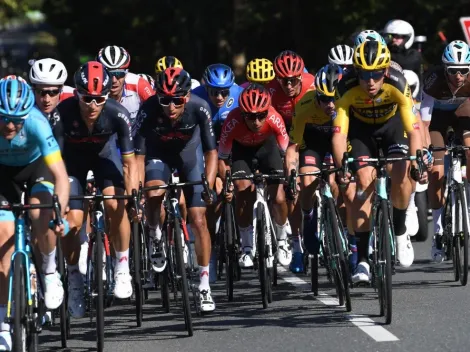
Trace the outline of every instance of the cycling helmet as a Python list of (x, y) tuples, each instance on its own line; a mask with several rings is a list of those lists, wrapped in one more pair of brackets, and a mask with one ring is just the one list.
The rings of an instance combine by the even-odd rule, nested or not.
[(353, 63), (353, 57), (354, 49), (347, 45), (337, 45), (331, 49), (328, 56), (328, 60), (330, 64), (335, 64), (343, 66), (350, 65), (354, 64)]
[(121, 69), (127, 69), (130, 64), (130, 56), (126, 50), (122, 47), (114, 46), (106, 46), (100, 50), (98, 54), (97, 61), (101, 62), (106, 68), (110, 70)]
[(387, 45), (384, 39), (377, 31), (373, 30), (365, 30), (361, 32), (354, 38), (355, 48), (364, 42), (369, 41), (380, 41), (383, 45)]
[(418, 75), (414, 72), (410, 70), (403, 70), (403, 73), (409, 85), (412, 92), (412, 97), (415, 98), (417, 97), (419, 90), (420, 84)]
[(324, 66), (316, 73), (315, 78), (315, 86), (317, 94), (326, 96), (331, 97), (335, 97), (335, 89), (339, 81), (343, 75), (343, 70), (340, 65), (334, 64), (329, 64)]
[(275, 77), (273, 66), (273, 63), (269, 60), (265, 58), (257, 58), (252, 60), (247, 64), (246, 69), (246, 77), (249, 82), (258, 83), (266, 83), (274, 79)]
[(152, 76), (149, 76), (151, 75), (141, 73), (137, 75), (145, 80), (151, 85), (152, 89), (156, 90), (155, 89), (155, 81)]
[(29, 80), (32, 85), (38, 84), (51, 85), (64, 85), (67, 78), (67, 71), (63, 63), (57, 60), (50, 58), (47, 58), (34, 61), (31, 67), (29, 74)]
[(157, 93), (162, 95), (171, 96), (186, 96), (191, 89), (191, 80), (190, 76), (188, 72), (180, 68), (171, 67), (166, 69), (157, 75), (155, 83)]
[(391, 55), (388, 46), (378, 41), (366, 41), (355, 48), (354, 59), (354, 66), (357, 68), (368, 71), (371, 71), (383, 69), (390, 67)]
[(26, 119), (33, 108), (35, 101), (34, 95), (31, 88), (24, 79), (20, 79), (19, 77), (10, 76), (0, 80), (0, 115), (16, 118)]
[(305, 67), (303, 59), (299, 55), (292, 51), (287, 50), (282, 52), (275, 58), (274, 63), (274, 69), (275, 73), (278, 78), (290, 78), (299, 76), (302, 74)]
[(415, 33), (414, 35), (414, 30), (410, 23), (402, 20), (391, 20), (386, 24), (384, 28), (383, 33), (389, 35), (400, 35), (405, 36), (404, 45), (405, 49), (409, 49), (412, 45), (414, 41)]
[(448, 44), (445, 49), (442, 56), (442, 62), (446, 65), (470, 65), (470, 49), (468, 45), (464, 42), (460, 40), (455, 40)]
[(239, 94), (239, 106), (242, 111), (246, 113), (260, 113), (268, 111), (268, 110), (271, 105), (271, 95), (269, 91), (262, 85), (255, 83), (251, 83)]
[(214, 88), (230, 88), (233, 84), (235, 79), (234, 74), (232, 70), (229, 66), (222, 64), (212, 64), (207, 67), (203, 74), (203, 79), (206, 86)]
[(170, 67), (184, 68), (183, 67), (182, 62), (175, 57), (173, 56), (164, 56), (157, 60), (156, 64), (155, 65), (155, 73), (159, 73)]
[(90, 95), (103, 96), (108, 94), (110, 90), (112, 85), (112, 81), (107, 70), (105, 68), (100, 62), (94, 61), (90, 61), (81, 66), (76, 72), (74, 76), (74, 82), (78, 93), (86, 95)]

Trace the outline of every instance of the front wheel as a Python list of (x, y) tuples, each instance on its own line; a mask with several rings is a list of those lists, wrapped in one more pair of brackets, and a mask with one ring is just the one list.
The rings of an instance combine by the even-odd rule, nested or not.
[(15, 257), (13, 263), (14, 267), (13, 290), (13, 296), (15, 304), (13, 318), (13, 351), (26, 351), (26, 337), (27, 333), (26, 324), (27, 319), (26, 314), (25, 282), (25, 269), (22, 254), (18, 253)]
[(459, 278), (462, 286), (466, 286), (468, 278), (468, 251), (469, 231), (467, 203), (466, 198), (466, 194), (465, 189), (463, 184), (459, 184), (459, 202), (458, 206), (460, 206), (461, 227), (456, 235), (457, 240), (456, 242), (457, 246), (456, 250), (460, 251), (459, 252)]
[(388, 204), (386, 200), (381, 200), (380, 207), (378, 214), (378, 222), (380, 231), (378, 235), (378, 254), (377, 271), (378, 275), (377, 279), (379, 282), (379, 293), (380, 311), (385, 317), (385, 323), (390, 325), (392, 318), (392, 255), (391, 257), (392, 246), (391, 242), (392, 226), (390, 219), (388, 208)]
[(266, 247), (266, 235), (264, 229), (266, 227), (266, 223), (264, 217), (264, 207), (262, 203), (258, 203), (256, 211), (257, 221), (257, 237), (256, 235), (257, 241), (258, 265), (261, 294), (263, 307), (265, 310), (268, 306), (268, 294), (269, 296), (268, 280), (269, 280), (266, 263), (267, 256)]
[(421, 242), (425, 242), (428, 237), (428, 229), (429, 225), (428, 216), (428, 200), (426, 191), (420, 192), (415, 192), (415, 204), (417, 208), (417, 213), (419, 225), (419, 229), (417, 233), (414, 237), (415, 237), (416, 241)]

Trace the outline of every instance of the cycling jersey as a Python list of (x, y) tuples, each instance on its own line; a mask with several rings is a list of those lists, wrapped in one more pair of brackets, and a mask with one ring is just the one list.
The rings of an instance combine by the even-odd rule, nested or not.
[(303, 108), (304, 103), (302, 100), (307, 91), (315, 90), (314, 79), (313, 75), (304, 72), (302, 75), (302, 87), (298, 96), (292, 98), (287, 96), (284, 92), (278, 80), (274, 79), (266, 86), (272, 95), (272, 105), (276, 110), (283, 117), (285, 125), (289, 127), (291, 126), (293, 118), (309, 112)]
[(60, 94), (59, 98), (59, 102), (63, 101), (69, 98), (74, 96), (75, 88), (74, 88), (70, 86), (64, 85)]
[(166, 116), (160, 103), (157, 96), (149, 98), (142, 106), (139, 112), (136, 140), (136, 154), (141, 155), (146, 155), (147, 159), (152, 158), (158, 158), (163, 153), (167, 155), (179, 154), (182, 150), (192, 146), (197, 147), (202, 141), (202, 147), (204, 152), (214, 150), (216, 146), (210, 110), (208, 103), (199, 97), (192, 94), (189, 101), (185, 106), (184, 111), (176, 123), (172, 124), (171, 120)]
[(419, 129), (419, 125), (416, 118), (410, 88), (403, 74), (396, 70), (390, 67), (384, 81), (382, 88), (375, 97), (371, 98), (365, 90), (359, 85), (359, 79), (354, 71), (349, 72), (346, 76), (341, 79), (336, 89), (336, 104), (337, 116), (333, 121), (334, 133), (348, 134), (349, 124), (350, 118), (354, 118), (366, 124), (381, 126), (394, 116), (399, 111), (405, 132), (410, 132), (415, 129)]
[(227, 159), (230, 155), (234, 140), (243, 146), (258, 146), (264, 143), (267, 138), (274, 135), (276, 138), (279, 149), (284, 153), (287, 148), (289, 141), (285, 125), (282, 118), (273, 107), (270, 107), (268, 111), (268, 116), (260, 130), (256, 132), (250, 130), (242, 117), (240, 108), (236, 108), (229, 114), (222, 127), (222, 130), (219, 147), (219, 159)]
[(220, 108), (213, 105), (207, 94), (205, 86), (198, 87), (191, 92), (198, 96), (207, 102), (210, 108), (212, 116), (212, 121), (216, 137), (216, 140), (219, 140), (221, 128), (230, 111), (239, 106), (238, 105), (238, 101), (239, 95), (243, 89), (239, 86), (237, 84), (233, 84), (230, 90), (229, 96), (228, 96), (224, 105)]
[(48, 121), (37, 108), (33, 108), (29, 114), (22, 127), (17, 134), (12, 140), (8, 140), (0, 135), (0, 164), (10, 166), (24, 166), (30, 164), (42, 156), (47, 165), (51, 165), (62, 159), (58, 143), (54, 137)]

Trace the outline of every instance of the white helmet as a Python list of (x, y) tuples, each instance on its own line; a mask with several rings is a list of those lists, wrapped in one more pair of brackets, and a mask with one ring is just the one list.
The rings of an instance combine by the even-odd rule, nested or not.
[(100, 50), (97, 57), (97, 61), (101, 62), (106, 68), (110, 70), (121, 69), (128, 69), (130, 62), (130, 56), (128, 52), (122, 47), (116, 46), (106, 46)]
[(393, 35), (393, 34), (406, 36), (406, 41), (404, 45), (406, 49), (409, 49), (412, 45), (414, 41), (415, 33), (414, 35), (414, 30), (410, 23), (402, 20), (390, 20), (385, 26), (383, 32), (385, 34), (389, 34)]
[(403, 73), (409, 85), (412, 92), (412, 97), (415, 98), (417, 97), (419, 90), (420, 84), (418, 75), (413, 71), (409, 70), (403, 70)]
[(373, 30), (363, 30), (359, 34), (358, 33), (354, 39), (354, 43), (355, 47), (359, 46), (361, 44), (366, 41), (380, 41), (383, 45), (387, 45), (384, 39), (377, 31)]
[(67, 78), (67, 71), (63, 63), (57, 60), (50, 58), (47, 58), (34, 61), (30, 60), (30, 64), (32, 64), (29, 74), (29, 80), (32, 85), (38, 84), (51, 85), (64, 85)]
[(191, 90), (192, 90), (200, 86), (201, 85), (200, 82), (195, 79), (191, 79)]
[(446, 46), (442, 56), (442, 62), (447, 65), (470, 65), (470, 49), (468, 45), (464, 42), (460, 40), (454, 40)]
[(350, 46), (346, 45), (337, 45), (331, 49), (328, 56), (328, 60), (330, 64), (336, 64), (342, 66), (348, 65), (352, 65), (353, 63), (353, 55), (354, 51)]

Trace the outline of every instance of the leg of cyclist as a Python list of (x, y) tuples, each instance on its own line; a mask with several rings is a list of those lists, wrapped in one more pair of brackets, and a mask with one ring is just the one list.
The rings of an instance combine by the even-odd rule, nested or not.
[(212, 248), (210, 260), (210, 276), (209, 281), (211, 284), (216, 282), (217, 278), (217, 254), (214, 249), (217, 242), (217, 237), (218, 229), (220, 221), (220, 217), (222, 208), (222, 204), (220, 196), (222, 192), (223, 183), (221, 179), (217, 176), (215, 183), (214, 188), (216, 192), (218, 199), (216, 203), (209, 206), (206, 216), (209, 232), (211, 236)]

